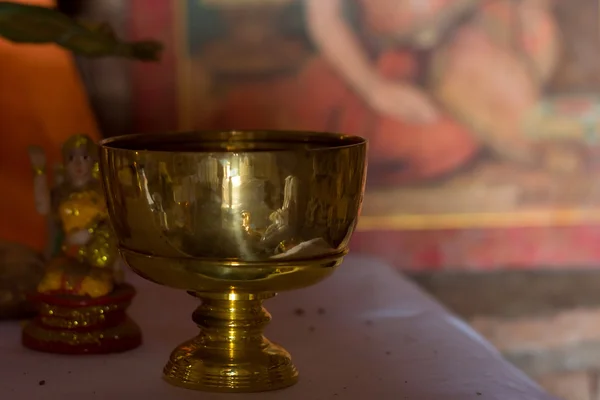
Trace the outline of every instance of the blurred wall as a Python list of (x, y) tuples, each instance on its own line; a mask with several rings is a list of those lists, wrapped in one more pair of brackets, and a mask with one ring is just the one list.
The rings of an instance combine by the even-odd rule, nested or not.
[[(77, 63), (82, 77), (86, 86), (90, 101), (97, 117), (99, 127), (105, 136), (110, 136), (133, 133), (132, 96), (131, 61), (113, 58), (107, 59), (93, 59), (77, 58)], [(76, 1), (68, 0), (59, 0), (57, 3), (60, 10), (69, 15), (91, 22), (108, 22), (118, 36), (123, 37), (128, 37), (127, 24), (130, 17), (127, 0), (80, 0)]]
[(392, 0), (220, 0), (157, 0), (87, 1), (90, 16), (109, 20), (133, 39), (158, 38), (167, 48), (160, 64), (112, 62), (82, 68), (105, 134), (117, 132), (247, 128), (333, 130), (366, 136), (370, 142), (369, 186), (354, 249), (384, 256), (405, 269), (464, 268), (468, 269), (594, 267), (600, 258), (600, 200), (599, 173), (600, 69), (597, 0), (550, 1), (538, 0), (438, 0), (427, 2)]

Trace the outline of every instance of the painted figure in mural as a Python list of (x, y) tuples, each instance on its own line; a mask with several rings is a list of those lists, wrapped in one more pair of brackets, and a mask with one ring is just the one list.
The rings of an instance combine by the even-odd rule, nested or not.
[(426, 179), (452, 172), (472, 159), (482, 147), (508, 160), (531, 165), (538, 162), (535, 144), (524, 135), (522, 123), (539, 102), (541, 87), (554, 69), (557, 51), (556, 27), (547, 4), (542, 0), (436, 0), (414, 1), (380, 0), (352, 0), (358, 11), (358, 30), (353, 30), (344, 17), (345, 0), (307, 0), (308, 29), (320, 52), (300, 73), (300, 83), (311, 91), (304, 96), (310, 100), (302, 105), (303, 115), (315, 126), (356, 133), (369, 137), (373, 164), (392, 183)]
[(30, 147), (30, 157), (34, 173), (34, 186), (37, 212), (50, 220), (51, 232), (49, 254), (49, 263), (46, 268), (44, 277), (38, 286), (38, 291), (42, 293), (60, 293), (93, 297), (101, 297), (111, 292), (119, 273), (119, 264), (117, 245), (108, 220), (106, 205), (98, 178), (94, 174), (94, 170), (97, 165), (97, 146), (90, 137), (82, 135), (74, 135), (62, 147), (64, 167), (64, 177), (54, 177), (58, 183), (56, 187), (49, 191), (44, 152), (40, 147)]
[(303, 0), (306, 31), (318, 51), (289, 75), (287, 80), (273, 78), (261, 84), (235, 83), (217, 111), (215, 128), (234, 121), (246, 126), (341, 131), (362, 135), (370, 139), (371, 184), (377, 180), (387, 186), (442, 177), (470, 163), (484, 149), (509, 162), (528, 166), (540, 164), (537, 145), (524, 134), (523, 123), (539, 103), (542, 88), (554, 69), (558, 49), (557, 29), (550, 9), (544, 0)]

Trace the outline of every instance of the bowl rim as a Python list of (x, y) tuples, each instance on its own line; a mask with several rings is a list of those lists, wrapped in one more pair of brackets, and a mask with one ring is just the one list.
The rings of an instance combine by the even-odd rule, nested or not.
[[(324, 131), (298, 130), (243, 129), (224, 129), (222, 130), (201, 130), (169, 131), (161, 133), (143, 133), (119, 135), (103, 139), (99, 143), (100, 148), (112, 151), (124, 151), (150, 153), (206, 154), (213, 153), (245, 153), (249, 152), (256, 153), (289, 152), (296, 152), (298, 149), (282, 149), (278, 150), (268, 149), (235, 149), (235, 143), (267, 142), (278, 143), (311, 144), (323, 144), (314, 148), (306, 148), (302, 151), (315, 152), (337, 150), (368, 145), (368, 140), (360, 136)], [(211, 140), (210, 142), (223, 144), (232, 143), (232, 148), (189, 151), (162, 150), (158, 148), (148, 149), (143, 147), (144, 139), (151, 139), (158, 140), (169, 136), (181, 139), (188, 137), (210, 138), (217, 134), (228, 137), (217, 140)], [(138, 145), (123, 147), (122, 143), (132, 143)]]

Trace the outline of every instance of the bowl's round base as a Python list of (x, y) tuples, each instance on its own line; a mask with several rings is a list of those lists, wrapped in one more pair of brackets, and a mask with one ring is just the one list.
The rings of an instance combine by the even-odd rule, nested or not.
[(272, 297), (274, 293), (197, 293), (193, 295), (203, 300), (193, 315), (193, 320), (201, 329), (199, 335), (183, 343), (173, 351), (168, 362), (163, 371), (166, 381), (177, 386), (200, 391), (237, 393), (260, 392), (282, 389), (297, 383), (298, 373), (292, 362), (290, 354), (284, 349), (266, 339), (262, 334), (271, 317), (262, 305), (263, 300)]
[(202, 342), (201, 338), (195, 338), (181, 345), (172, 353), (169, 361), (164, 369), (164, 378), (169, 384), (189, 389), (212, 392), (244, 393), (269, 391), (281, 389), (294, 385), (298, 380), (298, 372), (293, 364), (289, 353), (281, 347), (264, 339), (263, 345), (249, 348), (245, 347), (237, 351), (238, 354), (226, 354), (219, 350), (209, 348)]

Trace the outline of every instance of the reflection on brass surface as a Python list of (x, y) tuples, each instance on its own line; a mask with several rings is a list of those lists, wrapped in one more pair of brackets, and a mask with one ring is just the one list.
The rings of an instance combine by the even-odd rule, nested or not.
[(263, 330), (271, 318), (261, 303), (279, 291), (306, 287), (317, 283), (332, 273), (344, 256), (361, 207), (366, 173), (366, 141), (362, 138), (328, 133), (256, 131), (178, 133), (163, 135), (132, 135), (108, 139), (102, 142), (100, 163), (110, 217), (118, 238), (122, 256), (133, 270), (150, 281), (187, 291), (202, 301), (192, 317), (201, 330), (200, 334), (175, 349), (163, 372), (169, 383), (193, 389), (229, 392), (252, 392), (281, 389), (297, 382), (297, 372), (287, 351), (264, 338)]

